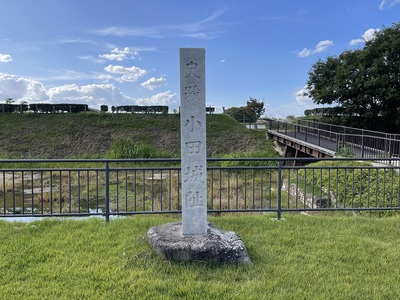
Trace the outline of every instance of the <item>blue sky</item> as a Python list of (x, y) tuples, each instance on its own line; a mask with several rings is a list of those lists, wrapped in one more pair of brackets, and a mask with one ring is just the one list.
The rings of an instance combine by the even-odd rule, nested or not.
[(85, 103), (94, 108), (99, 108), (101, 104), (114, 105), (168, 105), (171, 111), (179, 106), (179, 48), (206, 48), (206, 103), (222, 112), (222, 107), (243, 106), (250, 97), (264, 101), (268, 117), (284, 118), (288, 115), (301, 116), (305, 109), (316, 107), (311, 100), (301, 96), (308, 78), (308, 73), (313, 63), (330, 55), (337, 55), (345, 50), (363, 47), (364, 41), (373, 38), (375, 31), (391, 25), (400, 21), (400, 0), (342, 0), (332, 1), (310, 0), (258, 0), (250, 1), (228, 0), (201, 1), (155, 0), (138, 1), (132, 0), (4, 0), (0, 5), (2, 13), (0, 20), (0, 104), (7, 98), (13, 98), (16, 102)]

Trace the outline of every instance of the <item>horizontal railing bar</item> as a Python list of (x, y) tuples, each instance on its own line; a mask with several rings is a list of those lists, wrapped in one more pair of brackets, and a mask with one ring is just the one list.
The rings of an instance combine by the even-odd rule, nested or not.
[[(349, 127), (341, 125), (337, 125), (328, 123), (312, 121), (302, 120), (298, 120), (299, 123), (297, 124), (299, 125), (303, 123), (320, 125), (325, 126), (327, 126), (331, 128), (339, 128), (352, 130), (356, 131), (367, 132), (384, 135), (395, 136), (398, 138), (400, 137), (400, 134), (389, 133), (363, 129), (353, 127)], [(312, 126), (311, 126), (313, 128), (317, 128)]]
[[(135, 163), (139, 162), (143, 163), (158, 162), (179, 162), (180, 164), (181, 159), (159, 159), (157, 160), (153, 159), (145, 160), (147, 159), (135, 160), (116, 160), (102, 159), (90, 160), (92, 159), (84, 160), (85, 159), (77, 160), (66, 160), (50, 159), (36, 160), (14, 159), (7, 160), (1, 159), (0, 163), (50, 163), (59, 162), (68, 163), (83, 162), (90, 163), (94, 162), (101, 163), (128, 163), (130, 162)], [(354, 158), (344, 157), (328, 158), (330, 157), (318, 158), (303, 157), (293, 158), (288, 157), (284, 158), (278, 158), (280, 157), (272, 158), (256, 157), (254, 158), (207, 158), (207, 162), (230, 161), (316, 161), (333, 160), (338, 161), (345, 160), (354, 160)], [(76, 167), (74, 168), (68, 168), (69, 171), (74, 169), (79, 170), (94, 170), (98, 169), (101, 170), (104, 168), (84, 168)], [(372, 158), (357, 158), (357, 160), (375, 160)], [(171, 167), (154, 167), (148, 169), (158, 169), (165, 168), (167, 169)], [(387, 159), (394, 160), (400, 160), (400, 158), (393, 158), (387, 157)], [(59, 168), (47, 168), (48, 169), (55, 170), (53, 169), (59, 170)], [(38, 170), (45, 170), (46, 168), (38, 168)]]
[[(340, 136), (347, 137), (358, 137), (369, 138), (377, 140), (383, 140), (388, 141), (399, 142), (399, 139), (381, 136), (377, 136), (361, 134), (333, 132), (328, 130), (324, 129), (317, 128), (304, 125), (292, 124), (289, 125), (293, 127), (293, 130), (287, 130), (290, 132), (294, 131), (296, 128), (300, 128), (303, 129), (303, 128), (312, 130), (318, 132), (322, 132), (327, 133), (330, 135)], [(283, 127), (280, 131), (280, 129), (276, 130), (279, 132), (282, 131), (286, 131)], [(300, 132), (304, 132), (306, 130), (300, 130)], [(321, 136), (321, 138), (327, 137), (325, 136)], [(275, 129), (271, 129), (269, 130), (273, 130)]]
[(180, 158), (159, 158), (155, 159), (0, 159), (0, 163), (17, 163), (21, 162), (28, 163), (45, 163), (49, 162), (68, 163), (106, 163), (104, 162), (113, 163), (124, 163), (129, 162), (136, 163), (147, 162), (145, 163), (152, 162), (180, 162)]
[(0, 172), (49, 172), (53, 171), (57, 172), (74, 171), (87, 171), (91, 172), (98, 171), (96, 172), (104, 171), (104, 168), (4, 168), (0, 168)]
[(52, 217), (58, 217), (56, 218), (63, 217), (81, 217), (100, 216), (105, 216), (105, 213), (69, 213), (61, 214), (57, 213), (49, 214), (30, 214), (26, 213), (26, 214), (19, 213), (17, 214), (0, 214), (0, 217), (3, 218), (34, 218), (47, 217), (45, 218)]

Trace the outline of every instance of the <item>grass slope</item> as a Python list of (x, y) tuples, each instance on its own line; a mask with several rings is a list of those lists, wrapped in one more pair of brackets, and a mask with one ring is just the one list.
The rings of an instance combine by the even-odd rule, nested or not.
[[(0, 114), (0, 158), (81, 158), (106, 157), (115, 140), (119, 137), (131, 140), (134, 144), (145, 144), (160, 150), (165, 151), (176, 157), (180, 152), (180, 115), (109, 114), (98, 113), (82, 113), (78, 114)], [(207, 116), (207, 153), (209, 157), (240, 151), (246, 151), (272, 147), (266, 140), (264, 131), (249, 130), (226, 115), (216, 114)]]
[(286, 214), (286, 221), (272, 221), (268, 215), (232, 215), (208, 218), (211, 222), (223, 229), (237, 232), (244, 242), (252, 259), (252, 264), (248, 266), (222, 265), (203, 263), (170, 263), (154, 253), (146, 240), (146, 232), (153, 225), (175, 221), (178, 217), (158, 216), (140, 216), (115, 220), (107, 224), (102, 219), (78, 220), (47, 220), (28, 223), (14, 223), (0, 222), (0, 271), (1, 299), (399, 299), (400, 263), (400, 217), (379, 219), (375, 218), (336, 216), (307, 216)]

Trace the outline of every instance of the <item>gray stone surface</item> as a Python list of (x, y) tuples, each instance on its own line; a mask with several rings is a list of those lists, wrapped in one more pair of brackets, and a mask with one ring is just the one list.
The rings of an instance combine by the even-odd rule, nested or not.
[(182, 180), (182, 230), (183, 234), (205, 234), (207, 231), (207, 198), (206, 175), (207, 171), (206, 158), (206, 120), (205, 97), (205, 48), (182, 48), (180, 51), (180, 90), (181, 104), (180, 108), (181, 126), (181, 158)]
[(157, 253), (161, 254), (169, 260), (182, 262), (195, 261), (202, 261), (224, 263), (232, 263), (237, 264), (242, 263), (247, 264), (251, 262), (244, 244), (236, 233), (229, 231), (225, 231), (221, 230), (209, 223), (207, 225), (207, 234), (201, 235), (182, 235), (182, 222), (164, 224), (150, 228), (147, 234), (148, 240)]

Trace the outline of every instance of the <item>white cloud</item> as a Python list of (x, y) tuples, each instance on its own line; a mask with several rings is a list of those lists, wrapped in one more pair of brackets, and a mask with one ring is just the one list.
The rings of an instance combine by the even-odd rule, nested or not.
[(284, 118), (288, 116), (289, 115), (299, 116), (303, 116), (304, 115), (304, 111), (308, 109), (312, 109), (320, 107), (327, 107), (327, 105), (319, 105), (313, 102), (313, 100), (307, 96), (304, 96), (304, 93), (308, 91), (307, 90), (306, 86), (303, 87), (294, 91), (292, 95), (294, 96), (296, 102), (292, 103), (286, 104), (279, 107), (279, 112), (281, 113), (277, 116), (280, 118)]
[(399, 4), (400, 4), (400, 0), (382, 0), (379, 6), (379, 9), (382, 10), (391, 8)]
[(0, 63), (4, 63), (11, 62), (12, 60), (12, 59), (11, 55), (5, 54), (0, 53)]
[(140, 98), (136, 99), (136, 103), (139, 105), (168, 105), (172, 103), (176, 103), (177, 101), (177, 94), (170, 91), (164, 91), (166, 92), (159, 93), (150, 97), (146, 98)]
[(363, 39), (352, 39), (349, 43), (350, 46), (354, 46), (365, 42), (364, 41)]
[(333, 41), (327, 40), (319, 42), (313, 52), (314, 52), (313, 54), (315, 53), (319, 53), (324, 51), (326, 49), (331, 46), (333, 46)]
[(313, 49), (309, 49), (305, 48), (296, 54), (300, 57), (307, 57), (315, 54), (320, 53), (324, 51), (328, 48), (334, 45), (332, 40), (324, 40), (322, 41), (320, 41)]
[(112, 75), (106, 74), (101, 74), (96, 77), (100, 80), (102, 80), (102, 82), (109, 82), (114, 80), (115, 79)]
[(129, 97), (121, 93), (119, 89), (115, 86), (111, 84), (93, 84), (81, 86), (74, 84), (69, 84), (58, 87), (53, 87), (48, 90), (48, 94), (51, 102), (54, 103), (83, 103), (96, 108), (103, 104), (110, 105), (122, 105), (128, 103), (132, 103), (132, 99)]
[(353, 46), (358, 44), (363, 43), (370, 41), (374, 39), (377, 32), (379, 32), (379, 29), (375, 29), (371, 28), (364, 32), (364, 33), (360, 39), (354, 39), (349, 42), (350, 46)]
[[(227, 12), (230, 8), (226, 7), (209, 14), (203, 18), (191, 23), (176, 24), (165, 24), (161, 26), (151, 27), (137, 27), (115, 26), (100, 29), (92, 30), (93, 33), (103, 36), (111, 36), (124, 37), (131, 36), (136, 37), (161, 38), (179, 36), (187, 37), (197, 39), (214, 39), (223, 34), (225, 32), (220, 28), (226, 27), (227, 23), (218, 21), (221, 16)], [(192, 19), (196, 20), (198, 19), (195, 14)]]
[(41, 82), (34, 80), (4, 73), (0, 73), (0, 97), (5, 98), (13, 98), (17, 103), (21, 101), (26, 101), (30, 103), (84, 103), (97, 108), (100, 104), (119, 105), (126, 103), (131, 103), (134, 101), (127, 96), (122, 94), (119, 89), (111, 84), (107, 84), (79, 86), (75, 84), (64, 85), (47, 89), (45, 87)]
[[(307, 91), (306, 86), (302, 87), (303, 88), (298, 88), (291, 93), (292, 100), (287, 103), (279, 105), (267, 105), (266, 113), (269, 117), (273, 117), (283, 119), (290, 115), (299, 116), (303, 116), (305, 110), (320, 107), (324, 107), (314, 103), (312, 99), (303, 95)], [(323, 106), (326, 107), (326, 105)]]
[(115, 80), (122, 83), (123, 82), (135, 82), (141, 77), (147, 74), (147, 71), (135, 66), (129, 67), (130, 68), (117, 65), (109, 65), (103, 69), (110, 74), (118, 74), (123, 76), (115, 77), (114, 80)]
[(99, 58), (104, 59), (110, 60), (123, 61), (127, 59), (134, 59), (136, 55), (137, 56), (138, 56), (138, 52), (127, 47), (126, 47), (123, 49), (114, 48), (111, 52), (111, 53), (99, 55)]
[(295, 92), (294, 94), (296, 101), (297, 104), (302, 106), (307, 105), (305, 106), (311, 105), (311, 104), (315, 106), (314, 101), (313, 103), (312, 99), (307, 96), (304, 96), (304, 93), (307, 92), (306, 86), (296, 91)]
[(162, 38), (163, 36), (161, 31), (157, 29), (151, 28), (146, 28), (124, 27), (114, 27), (116, 26), (95, 30), (93, 30), (93, 33), (103, 36), (111, 36), (124, 37), (128, 36), (143, 37), (158, 38)]
[(312, 50), (305, 48), (299, 52), (298, 55), (298, 56), (303, 57), (307, 57), (311, 55), (312, 55)]
[(40, 82), (32, 79), (20, 77), (4, 73), (0, 73), (0, 99), (12, 98), (18, 103), (21, 101), (26, 101), (29, 103), (68, 103), (87, 104), (91, 107), (98, 108), (103, 104), (111, 106), (134, 104), (143, 105), (168, 105), (172, 103), (177, 103), (177, 94), (170, 91), (162, 92), (146, 98), (141, 98), (135, 99), (122, 93), (119, 88), (112, 84), (91, 84), (87, 85), (67, 84), (46, 89), (46, 87)]
[(42, 83), (32, 79), (20, 77), (13, 75), (5, 73), (0, 73), (0, 94), (3, 99), (12, 98), (17, 102), (21, 101), (34, 102), (32, 101), (41, 102), (46, 102), (50, 100), (46, 92), (46, 90)]
[(367, 42), (371, 40), (375, 39), (376, 35), (376, 33), (380, 31), (379, 29), (375, 29), (371, 28), (367, 30), (362, 36), (363, 39)]
[(141, 85), (149, 90), (153, 90), (156, 88), (160, 87), (164, 85), (166, 85), (166, 79), (162, 77), (158, 78), (152, 77), (151, 78), (141, 84)]
[(62, 44), (66, 44), (83, 43), (96, 45), (97, 43), (95, 41), (91, 40), (83, 40), (79, 38), (64, 38), (60, 39), (57, 39), (56, 42)]
[(78, 57), (79, 59), (95, 63), (97, 63), (101, 64), (106, 62), (104, 59), (100, 59), (90, 55), (85, 55), (87, 56), (80, 56)]
[(59, 70), (45, 70), (51, 73), (47, 76), (40, 78), (42, 77), (36, 77), (37, 80), (46, 81), (72, 81), (83, 80), (94, 79), (98, 76), (94, 73), (90, 73), (78, 72), (74, 70), (62, 69)]

